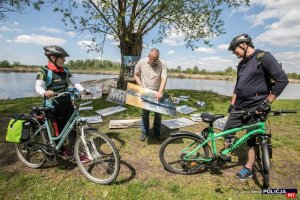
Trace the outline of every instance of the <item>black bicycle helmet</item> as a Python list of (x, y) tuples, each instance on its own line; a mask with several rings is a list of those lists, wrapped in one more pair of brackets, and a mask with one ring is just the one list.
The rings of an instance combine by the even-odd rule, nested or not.
[(61, 47), (52, 45), (50, 46), (43, 47), (45, 51), (45, 55), (48, 57), (52, 56), (52, 55), (56, 56), (65, 57), (69, 57), (69, 54)]
[(240, 44), (245, 42), (246, 43), (250, 45), (251, 46), (253, 46), (252, 42), (252, 38), (248, 35), (246, 34), (242, 34), (237, 36), (231, 41), (231, 42), (228, 49), (230, 51), (234, 51), (236, 47)]

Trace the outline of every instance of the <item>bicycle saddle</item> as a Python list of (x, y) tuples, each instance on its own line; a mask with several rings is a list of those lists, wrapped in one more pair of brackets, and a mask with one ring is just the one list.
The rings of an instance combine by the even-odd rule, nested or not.
[(202, 113), (201, 115), (202, 121), (208, 123), (212, 123), (216, 120), (220, 118), (224, 118), (224, 115), (222, 114), (217, 114), (215, 115), (207, 113)]

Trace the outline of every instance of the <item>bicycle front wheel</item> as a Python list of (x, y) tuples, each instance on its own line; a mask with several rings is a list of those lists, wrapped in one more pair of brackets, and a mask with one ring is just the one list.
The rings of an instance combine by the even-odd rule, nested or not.
[[(164, 141), (160, 149), (159, 154), (160, 160), (165, 169), (173, 173), (182, 174), (191, 174), (199, 172), (199, 170), (203, 169), (207, 163), (203, 160), (209, 158), (210, 149), (208, 145), (206, 145), (198, 149), (197, 151), (193, 152), (197, 146), (203, 142), (201, 139), (192, 136), (186, 135), (178, 135), (180, 136), (171, 137)], [(190, 152), (194, 153), (187, 158), (186, 157)]]
[(269, 186), (269, 172), (271, 167), (270, 165), (270, 161), (268, 145), (267, 143), (261, 143), (261, 160), (262, 168), (263, 182), (263, 186), (264, 188), (268, 188)]
[(31, 168), (38, 168), (44, 165), (46, 161), (46, 157), (44, 153), (41, 149), (41, 145), (45, 145), (46, 143), (46, 139), (44, 135), (45, 133), (42, 131), (35, 135), (34, 133), (37, 129), (39, 127), (36, 123), (32, 122), (31, 121), (30, 133), (30, 137), (27, 141), (15, 144), (15, 149), (17, 156), (22, 163)]
[(74, 153), (76, 161), (82, 173), (90, 180), (96, 183), (103, 184), (108, 184), (114, 181), (119, 174), (120, 166), (120, 161), (119, 154), (115, 146), (112, 141), (109, 137), (105, 135), (92, 130), (87, 130), (84, 135), (84, 140), (80, 137), (77, 138), (74, 149)]

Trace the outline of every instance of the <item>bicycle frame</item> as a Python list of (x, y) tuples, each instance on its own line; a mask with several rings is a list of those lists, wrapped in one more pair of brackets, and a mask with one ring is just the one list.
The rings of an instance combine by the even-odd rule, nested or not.
[[(190, 160), (195, 160), (209, 162), (213, 160), (217, 155), (217, 148), (216, 139), (224, 136), (230, 134), (251, 128), (255, 128), (244, 135), (238, 140), (229, 148), (225, 149), (220, 153), (224, 155), (225, 155), (231, 152), (247, 141), (253, 136), (256, 134), (265, 134), (266, 132), (265, 122), (258, 122), (256, 123), (251, 125), (247, 125), (236, 128), (230, 129), (219, 133), (215, 133), (212, 126), (209, 127), (209, 133), (207, 138), (200, 144), (194, 149), (186, 154), (183, 158)], [(198, 150), (209, 143), (209, 141), (211, 141), (212, 147), (212, 152), (213, 156), (212, 158), (202, 159), (190, 159), (189, 157), (192, 155), (196, 155)], [(194, 143), (183, 149), (183, 153), (184, 152), (190, 148)]]
[[(59, 150), (63, 145), (68, 135), (69, 135), (75, 124), (80, 118), (79, 112), (76, 108), (62, 131), (59, 136), (55, 137), (53, 135), (52, 137), (50, 125), (51, 126), (47, 117), (46, 114), (44, 119), (45, 121), (41, 126), (34, 134), (36, 136), (41, 130), (45, 128), (47, 132), (47, 135), (49, 139), (50, 144), (55, 147), (56, 150)], [(60, 140), (58, 144), (56, 146), (55, 141)]]

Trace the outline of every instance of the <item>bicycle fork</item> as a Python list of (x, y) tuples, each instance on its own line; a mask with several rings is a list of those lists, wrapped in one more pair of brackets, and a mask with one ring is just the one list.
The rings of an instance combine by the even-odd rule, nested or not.
[(271, 140), (272, 134), (268, 133), (269, 134), (264, 134), (261, 136), (257, 137), (256, 141), (256, 145), (257, 144), (267, 143), (268, 146), (269, 158), (272, 159), (272, 144)]
[[(87, 127), (86, 128), (85, 126), (81, 128), (81, 132), (80, 137), (82, 141), (88, 157), (91, 160), (95, 160), (95, 158), (100, 158), (101, 156), (98, 152), (96, 148), (96, 146), (93, 139), (91, 138), (90, 137), (88, 142), (86, 140), (85, 134), (85, 130)], [(92, 152), (90, 150), (91, 148)], [(87, 143), (89, 142), (89, 144)]]

